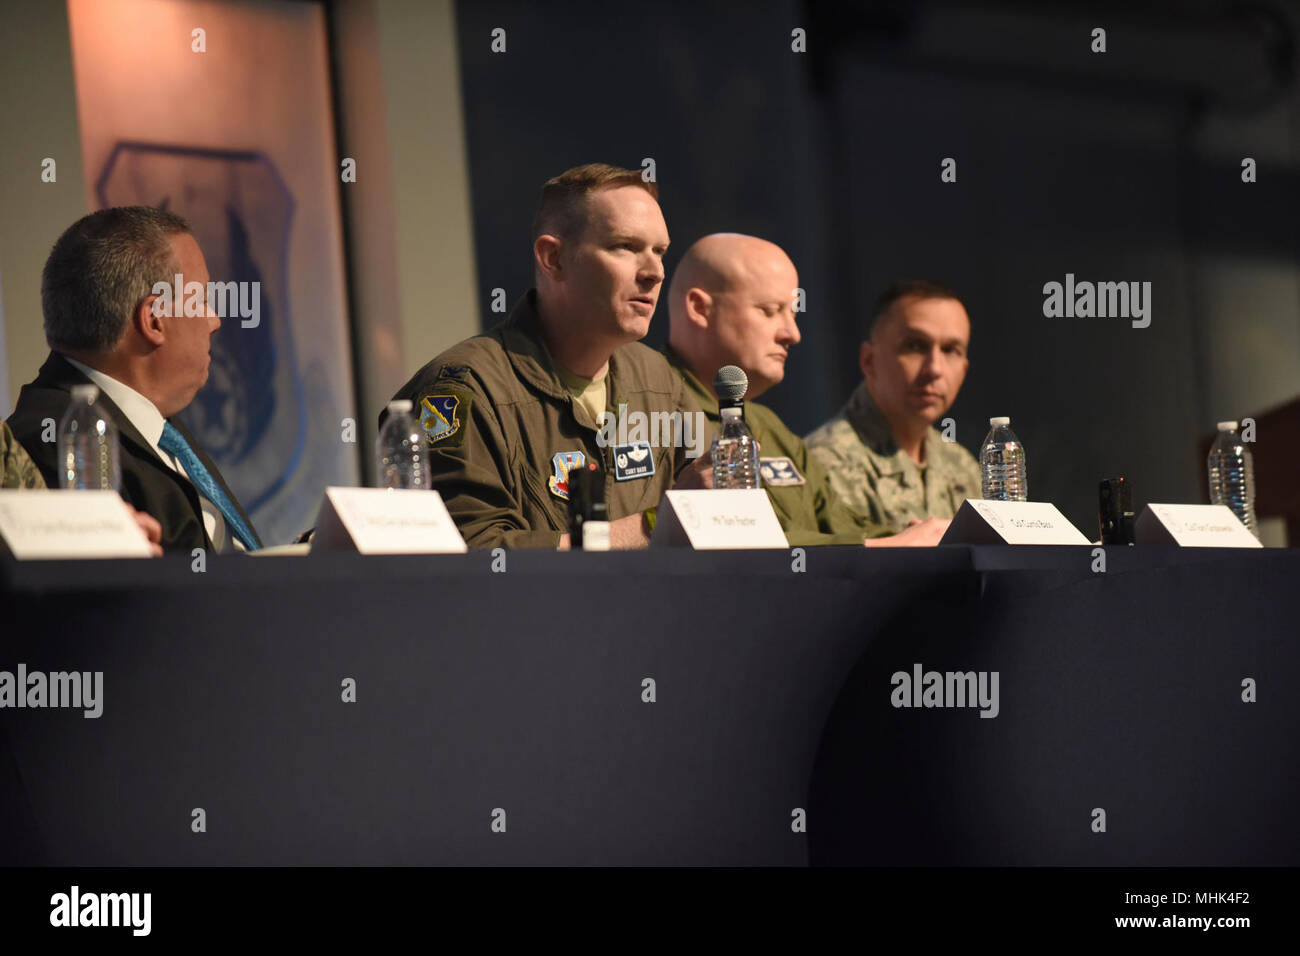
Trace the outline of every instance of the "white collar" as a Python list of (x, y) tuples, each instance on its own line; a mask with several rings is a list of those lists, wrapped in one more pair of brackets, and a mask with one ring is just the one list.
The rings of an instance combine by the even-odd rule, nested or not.
[[(182, 464), (171, 454), (163, 450), (159, 444), (167, 422), (153, 403), (138, 391), (98, 370), (92, 368), (64, 354), (64, 359), (88, 377), (115, 405), (149, 443), (160, 460), (173, 470), (190, 477)], [(216, 542), (219, 549), (225, 546), (222, 542), (228, 540), (239, 552), (247, 549), (229, 529), (219, 509), (214, 505), (196, 488), (199, 494), (205, 529), (210, 540)]]
[(170, 456), (164, 455), (159, 443), (161, 439), (166, 421), (154, 404), (146, 397), (131, 387), (99, 370), (90, 367), (64, 354), (64, 359), (88, 377), (118, 408), (129, 421), (150, 444), (159, 457), (169, 461)]

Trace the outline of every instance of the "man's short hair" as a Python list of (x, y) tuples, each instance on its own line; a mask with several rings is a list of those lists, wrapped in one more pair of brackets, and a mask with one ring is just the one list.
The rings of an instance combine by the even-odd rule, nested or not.
[(151, 293), (156, 281), (171, 283), (179, 268), (170, 246), (170, 236), (191, 231), (185, 219), (173, 213), (142, 205), (99, 210), (78, 220), (59, 236), (42, 271), (41, 294), (46, 341), (52, 350), (99, 354), (112, 350), (125, 332), (133, 312)]
[(890, 283), (877, 298), (874, 308), (867, 323), (865, 338), (870, 340), (881, 320), (890, 314), (895, 304), (904, 299), (951, 299), (960, 301), (960, 296), (950, 287), (941, 281), (921, 279), (899, 279)]
[(542, 188), (541, 197), (533, 222), (533, 241), (543, 234), (555, 235), (568, 241), (579, 236), (585, 223), (587, 198), (593, 193), (601, 190), (630, 186), (642, 187), (657, 201), (659, 196), (657, 183), (644, 181), (641, 172), (601, 163), (594, 163), (572, 168), (547, 181)]

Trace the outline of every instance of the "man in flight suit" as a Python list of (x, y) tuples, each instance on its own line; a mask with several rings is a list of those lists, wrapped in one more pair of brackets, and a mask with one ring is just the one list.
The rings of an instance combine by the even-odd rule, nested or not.
[[(568, 547), (569, 474), (594, 462), (603, 478), (613, 548), (645, 547), (650, 537), (645, 512), (658, 506), (664, 491), (675, 487), (702, 487), (708, 476), (702, 463), (690, 464), (704, 449), (703, 414), (662, 356), (637, 342), (647, 334), (664, 276), (662, 259), (670, 241), (653, 183), (644, 182), (639, 172), (594, 163), (567, 171), (545, 183), (533, 227), (536, 288), (524, 295), (503, 324), (450, 348), (421, 369), (394, 397), (411, 400), (427, 439), (433, 483), (471, 548)], [(666, 436), (602, 426), (605, 414), (632, 421), (654, 412), (681, 415), (675, 443), (655, 440)]]
[(689, 249), (675, 271), (669, 293), (671, 329), (667, 357), (716, 428), (720, 421), (718, 400), (712, 389), (713, 374), (724, 364), (743, 368), (750, 382), (745, 398), (745, 421), (760, 445), (760, 476), (790, 545), (859, 544), (875, 547), (922, 546), (937, 544), (949, 522), (933, 520), (916, 524), (899, 535), (852, 512), (833, 491), (824, 468), (772, 410), (752, 400), (783, 380), (788, 349), (800, 341), (793, 306), (799, 278), (792, 262), (779, 246), (755, 237), (736, 234), (715, 234), (700, 239)]

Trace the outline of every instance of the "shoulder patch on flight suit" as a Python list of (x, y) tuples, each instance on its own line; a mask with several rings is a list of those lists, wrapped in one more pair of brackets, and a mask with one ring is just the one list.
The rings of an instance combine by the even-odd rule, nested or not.
[(760, 458), (760, 474), (764, 484), (778, 487), (803, 485), (807, 481), (799, 472), (790, 457), (774, 457), (772, 458)]
[(457, 447), (463, 442), (466, 424), (472, 403), (472, 395), (463, 389), (446, 388), (423, 395), (418, 405), (419, 421), (426, 434), (430, 446), (437, 444), (447, 447)]
[(618, 482), (652, 477), (655, 473), (655, 464), (653, 452), (648, 441), (637, 441), (627, 444), (614, 446), (615, 477)]
[(585, 463), (585, 454), (581, 451), (575, 450), (566, 452), (560, 452), (554, 455), (552, 461), (554, 473), (548, 480), (548, 485), (552, 494), (563, 500), (570, 500), (568, 479), (570, 471), (576, 468), (581, 469)]
[(470, 370), (468, 367), (458, 366), (444, 366), (439, 371), (437, 378), (439, 382), (446, 380), (454, 382), (463, 383), (467, 380)]

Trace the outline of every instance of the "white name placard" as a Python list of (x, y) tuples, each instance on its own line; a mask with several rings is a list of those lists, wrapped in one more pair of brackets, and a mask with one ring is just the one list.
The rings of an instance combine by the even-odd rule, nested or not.
[(326, 490), (311, 543), (312, 550), (354, 550), (363, 554), (441, 553), (464, 553), (468, 548), (436, 491), (330, 487)]
[(939, 544), (1087, 545), (1090, 541), (1065, 518), (1053, 504), (1046, 502), (1029, 502), (975, 499), (966, 499)]
[(761, 489), (677, 490), (667, 492), (659, 508), (651, 546), (688, 546), (699, 550), (722, 549), (787, 549), (789, 545), (765, 491)]
[(1135, 527), (1136, 544), (1176, 545), (1182, 547), (1221, 547), (1258, 548), (1263, 547), (1229, 508), (1223, 505), (1148, 504), (1138, 517)]
[(151, 557), (149, 542), (123, 499), (115, 491), (55, 490), (0, 490), (0, 535), (14, 556), (20, 559), (51, 559)]

